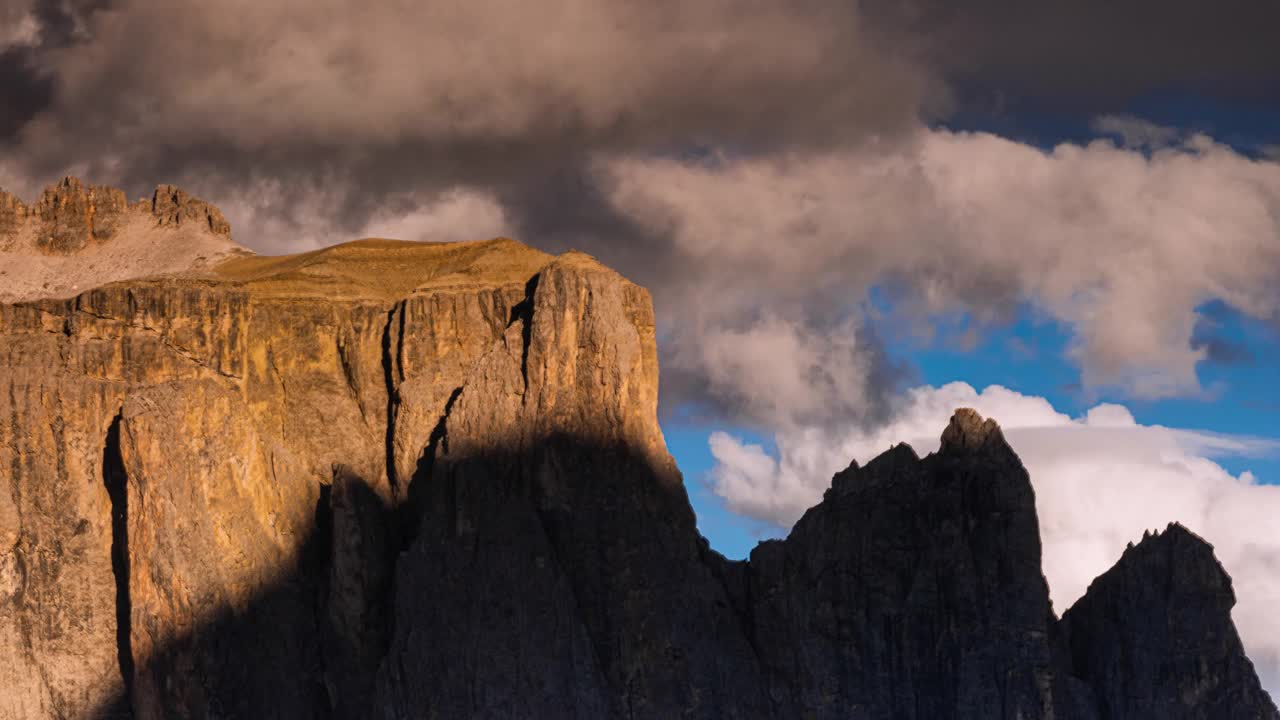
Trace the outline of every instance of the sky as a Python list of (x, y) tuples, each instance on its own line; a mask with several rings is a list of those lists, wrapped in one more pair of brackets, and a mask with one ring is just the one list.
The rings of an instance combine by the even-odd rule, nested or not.
[(0, 0), (0, 186), (28, 198), (65, 173), (119, 186), (138, 197), (163, 181), (181, 185), (225, 210), (238, 241), (264, 253), (297, 252), (367, 235), (438, 241), (509, 235), (546, 250), (584, 249), (654, 291), (662, 366), (661, 421), (706, 535), (728, 557), (745, 557), (759, 538), (781, 536), (852, 458), (862, 463), (898, 440), (931, 452), (953, 408), (966, 404), (999, 421), (1033, 477), (1054, 604), (1060, 613), (1144, 531), (1178, 520), (1213, 543), (1240, 596), (1234, 616), (1267, 687), (1280, 688), (1280, 549), (1272, 518), (1280, 514), (1280, 50), (1280, 4), (1252, 0), (1035, 3), (977, 0), (958, 10), (942, 0), (603, 0), (382, 2), (209, 0), (171, 11), (141, 0)]

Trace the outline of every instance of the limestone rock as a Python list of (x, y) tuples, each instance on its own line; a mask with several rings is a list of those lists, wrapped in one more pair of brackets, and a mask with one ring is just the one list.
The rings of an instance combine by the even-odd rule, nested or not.
[(942, 451), (921, 460), (908, 445), (898, 445), (861, 468), (853, 467), (836, 476), (824, 502), (807, 512), (785, 541), (763, 542), (751, 555), (740, 601), (782, 717), (845, 718), (1053, 718), (1054, 699), (1049, 636), (1052, 620), (1047, 587), (1040, 571), (1040, 547), (1033, 491), (1019, 460), (998, 438), (999, 428), (970, 410), (959, 410), (942, 436)]
[(103, 186), (86, 186), (75, 178), (69, 177), (46, 189), (34, 212), (40, 223), (37, 233), (37, 245), (45, 251), (55, 254), (68, 254), (76, 252), (92, 242), (109, 240), (117, 231), (128, 204), (123, 192), (117, 189)]
[[(505, 240), (455, 245), (366, 244), (287, 259), (243, 257), (196, 278), (162, 278), (100, 287), (72, 298), (0, 306), (0, 550), (0, 673), (17, 680), (10, 692), (0, 693), (0, 717), (86, 717), (122, 706), (145, 718), (207, 712), (239, 718), (256, 704), (253, 716), (310, 717), (329, 712), (330, 693), (372, 687), (377, 641), (379, 589), (391, 573), (400, 521), (353, 498), (350, 477), (359, 477), (380, 503), (391, 504), (396, 494), (387, 461), (400, 431), (427, 446), (432, 428), (396, 422), (400, 384), (458, 387), (474, 360), (501, 336), (527, 282), (550, 257)], [(448, 392), (423, 416), (444, 414)], [(350, 658), (335, 642), (358, 638)], [(378, 549), (376, 515), (386, 539)]]
[(28, 211), (26, 207), (19, 198), (9, 193), (0, 190), (0, 249), (4, 249), (12, 240), (20, 228), (25, 224)]
[[(454, 717), (683, 718), (1129, 719), (1155, 706), (1181, 717), (1260, 717), (1257, 682), (1230, 627), (1230, 586), (1208, 553), (1171, 531), (1131, 551), (1060, 624), (1053, 618), (1043, 577), (1033, 494), (1027, 474), (993, 422), (961, 409), (943, 434), (941, 450), (922, 459), (906, 444), (842, 473), (786, 540), (763, 543), (746, 562), (726, 561), (702, 537), (656, 418), (658, 370), (653, 311), (648, 293), (580, 252), (553, 257), (502, 238), (472, 243), (428, 244), (367, 240), (285, 258), (230, 255), (203, 267), (0, 305), (0, 678), (0, 718), (450, 718)], [(216, 237), (218, 220), (198, 202), (166, 190), (139, 217), (164, 240), (186, 232)], [(97, 222), (99, 194), (67, 185), (65, 226)], [(1125, 695), (1117, 679), (1152, 683), (1150, 697)], [(131, 224), (100, 247), (128, 241), (138, 229)], [(66, 259), (89, 257), (98, 239)]]
[(1170, 720), (1275, 720), (1280, 714), (1259, 683), (1253, 667), (1245, 654), (1229, 613), (1235, 602), (1231, 581), (1214, 556), (1211, 546), (1179, 524), (1171, 524), (1164, 532), (1146, 536), (1138, 545), (1129, 547), (1114, 567), (1094, 581), (1085, 595), (1063, 616), (1063, 633), (1076, 674), (1092, 686), (1101, 720), (1136, 720), (1140, 718), (1166, 718)]
[[(320, 552), (328, 551), (328, 572), (317, 578), (324, 586), (320, 601), (326, 608), (321, 618), (324, 678), (328, 702), (337, 717), (361, 717), (367, 713), (372, 697), (374, 677), (387, 649), (391, 627), (390, 608), (393, 533), (387, 522), (388, 507), (367, 482), (343, 466), (335, 468), (334, 480), (327, 493), (329, 522), (316, 529)], [(326, 534), (329, 547), (323, 547)]]
[(721, 585), (707, 565), (687, 497), (656, 422), (656, 351), (649, 295), (585, 255), (570, 252), (541, 270), (501, 338), (477, 361), (441, 422), (425, 472), (414, 478), (409, 494), (421, 514), (416, 538), (397, 566), (395, 636), (379, 677), (377, 716), (389, 718), (508, 717), (767, 717), (771, 713), (754, 655)]
[(191, 196), (180, 188), (170, 185), (162, 185), (157, 187), (153, 195), (151, 211), (160, 226), (170, 225), (179, 226), (185, 223), (194, 223), (217, 235), (230, 235), (230, 225), (217, 207)]
[(1005, 445), (1002, 432), (994, 419), (984, 419), (972, 408), (961, 408), (956, 410), (941, 438), (941, 446), (943, 451), (977, 450), (991, 446)]
[(158, 187), (152, 201), (129, 205), (122, 190), (104, 186), (88, 185), (70, 176), (47, 188), (35, 206), (28, 207), (12, 194), (0, 192), (0, 302), (70, 297), (111, 282), (145, 277), (198, 275), (230, 257), (253, 255), (230, 239), (230, 226), (218, 209), (171, 186)]

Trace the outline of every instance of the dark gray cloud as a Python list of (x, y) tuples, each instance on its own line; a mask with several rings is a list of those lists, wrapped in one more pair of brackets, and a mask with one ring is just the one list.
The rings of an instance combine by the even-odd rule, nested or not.
[(41, 112), (49, 108), (52, 102), (55, 74), (50, 61), (51, 54), (88, 38), (87, 29), (91, 13), (106, 7), (108, 0), (6, 0), (0, 6), (0, 147), (15, 137), (17, 132)]
[[(885, 135), (909, 126), (928, 93), (929, 78), (908, 55), (888, 52), (880, 35), (865, 28), (852, 5), (826, 0), (680, 3), (562, 0), (534, 5), (504, 1), (356, 4), (344, 1), (255, 3), (223, 0), (168, 11), (137, 0), (119, 0), (110, 11), (84, 15), (90, 40), (66, 52), (42, 54), (39, 71), (57, 78), (53, 97), (31, 99), (41, 107), (23, 132), (33, 170), (78, 163), (126, 182), (149, 182), (155, 172), (298, 173), (312, 177), (330, 170), (357, 174), (362, 183), (386, 177), (392, 182), (464, 175), (506, 179), (546, 160), (591, 150), (678, 149), (705, 142), (753, 148), (841, 142), (870, 133)], [(74, 35), (64, 15), (44, 21), (47, 34)]]
[(1103, 113), (1121, 110), (1133, 99), (1163, 91), (1190, 91), (1209, 97), (1276, 103), (1280, 96), (1280, 44), (1271, 40), (1275, 28), (1280, 26), (1280, 3), (1233, 0), (1209, 3), (1196, 0), (1135, 0), (1119, 3), (1091, 0), (1072, 2), (990, 0), (956, 3), (945, 0), (870, 0), (866, 10), (882, 23), (924, 39), (931, 63), (944, 72), (966, 104), (991, 110), (1008, 104)]
[[(985, 0), (960, 6), (935, 0), (845, 2), (841, 0), (715, 0), (701, 3), (564, 0), (536, 6), (504, 1), (360, 4), (342, 0), (264, 3), (221, 0), (175, 9), (135, 0), (42, 0), (29, 4), (7, 0), (6, 13), (38, 20), (40, 42), (0, 52), (0, 136), (22, 143), (14, 174), (41, 183), (70, 168), (142, 193), (159, 178), (198, 183), (210, 195), (270, 182), (286, 202), (324, 189), (333, 201), (329, 221), (345, 232), (360, 227), (389, 200), (466, 184), (493, 187), (516, 206), (515, 218), (537, 228), (547, 198), (537, 180), (553, 173), (584, 175), (584, 163), (596, 153), (675, 152), (710, 146), (746, 154), (819, 149), (893, 135), (961, 104), (1045, 98), (1104, 109), (1141, 93), (1171, 87), (1280, 96), (1280, 46), (1266, 35), (1280, 20), (1275, 3), (1245, 2), (1039, 3)], [(605, 214), (565, 207), (561, 215)]]
[[(0, 50), (0, 139), (11, 138), (37, 113), (49, 103), (52, 93), (52, 79), (38, 72), (34, 55), (29, 48), (17, 46)], [(0, 148), (5, 144), (0, 141)]]

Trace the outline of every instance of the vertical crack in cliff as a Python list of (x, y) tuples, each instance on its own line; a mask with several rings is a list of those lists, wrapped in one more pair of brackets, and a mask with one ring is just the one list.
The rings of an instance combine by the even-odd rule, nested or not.
[(525, 298), (511, 308), (508, 326), (518, 321), (522, 322), (522, 344), (521, 367), (522, 378), (526, 391), (528, 386), (528, 359), (531, 342), (532, 325), (534, 310), (534, 298), (541, 274), (536, 274), (525, 285)]
[[(422, 516), (427, 511), (429, 487), (438, 451), (448, 452), (448, 421), (455, 404), (463, 391), (463, 385), (453, 389), (437, 422), (429, 436), (428, 442), (419, 458), (414, 472), (407, 486), (405, 502), (400, 509), (400, 519), (397, 525), (400, 536), (394, 545), (396, 556), (408, 549), (417, 535)], [(454, 497), (453, 489), (449, 489), (448, 496)], [(450, 518), (456, 518), (456, 512), (450, 512)], [(455, 529), (451, 526), (448, 532), (453, 533)]]
[(361, 391), (356, 364), (357, 360), (352, 355), (347, 343), (347, 339), (340, 334), (335, 342), (340, 365), (347, 388), (356, 404), (362, 420), (367, 424), (368, 420), (365, 404), (365, 399)]
[[(403, 372), (400, 361), (404, 336), (404, 322), (405, 301), (401, 301), (388, 311), (381, 342), (383, 375), (387, 397), (385, 441), (385, 460), (387, 480), (393, 495), (398, 498), (400, 493), (395, 446), (396, 424), (399, 405), (399, 395), (397, 374)], [(397, 322), (398, 315), (398, 326), (395, 340), (393, 344), (393, 327)]]
[(130, 567), (128, 540), (128, 496), (127, 477), (120, 446), (120, 428), (123, 415), (117, 414), (110, 425), (103, 450), (102, 469), (103, 481), (109, 497), (111, 514), (111, 561), (115, 584), (116, 636), (118, 666), (124, 686), (124, 698), (121, 704), (127, 708), (131, 706), (134, 672), (134, 661), (131, 644), (131, 622)]

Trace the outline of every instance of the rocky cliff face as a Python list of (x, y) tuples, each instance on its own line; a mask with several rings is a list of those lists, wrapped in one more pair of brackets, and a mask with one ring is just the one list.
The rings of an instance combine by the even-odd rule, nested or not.
[[(103, 285), (67, 299), (43, 298), (0, 306), (0, 678), (0, 718), (395, 718), (513, 717), (866, 718), (1277, 718), (1233, 632), (1229, 583), (1205, 544), (1176, 529), (1136, 546), (1058, 623), (1042, 577), (1034, 498), (1026, 473), (992, 421), (958, 411), (935, 453), (921, 459), (906, 445), (842, 474), (786, 540), (763, 543), (746, 562), (726, 561), (704, 542), (656, 420), (657, 358), (648, 293), (581, 253), (551, 257), (509, 240), (442, 245), (366, 241), (284, 258), (236, 257), (181, 273)], [(215, 216), (170, 191), (156, 194), (153, 217), (217, 234)]]

